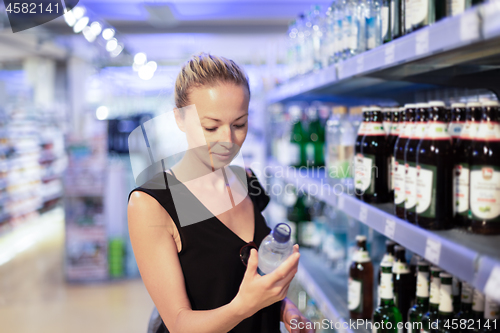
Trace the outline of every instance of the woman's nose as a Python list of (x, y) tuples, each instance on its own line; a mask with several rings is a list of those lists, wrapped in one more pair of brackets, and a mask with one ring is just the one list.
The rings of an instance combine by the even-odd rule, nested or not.
[(220, 143), (225, 146), (229, 149), (232, 145), (233, 140), (232, 139), (232, 131), (230, 126), (227, 127), (225, 126), (223, 127), (222, 127), (220, 132), (219, 143)]

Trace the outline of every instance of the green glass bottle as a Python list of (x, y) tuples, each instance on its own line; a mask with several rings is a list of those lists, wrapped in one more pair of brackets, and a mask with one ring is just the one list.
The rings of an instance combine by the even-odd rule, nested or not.
[(454, 316), (453, 301), (452, 281), (453, 277), (449, 274), (441, 271), (440, 276), (441, 282), (440, 291), (440, 295), (439, 297), (440, 301), (438, 315), (438, 333), (449, 333), (454, 332), (452, 325), (452, 320)]
[[(462, 282), (461, 298), (460, 311), (456, 312), (455, 318), (459, 324), (461, 322), (466, 322), (470, 319), (472, 319), (472, 302), (473, 288), (466, 282)], [(465, 327), (463, 328), (459, 326), (458, 331), (460, 333), (467, 333), (467, 328)]]
[(430, 294), (429, 305), (429, 311), (423, 316), (422, 321), (422, 333), (432, 333), (437, 332), (438, 327), (437, 324), (439, 310), (439, 306), (440, 290), (441, 281), (439, 276), (442, 270), (438, 267), (432, 266), (431, 269)]
[(395, 306), (394, 301), (392, 273), (392, 264), (388, 262), (382, 262), (381, 267), (381, 272), (382, 270), (380, 292), (381, 292), (379, 305), (375, 310), (373, 314), (373, 328), (372, 332), (397, 333), (401, 331), (403, 320), (402, 315), (398, 308)]
[(307, 109), (307, 113), (309, 124), (307, 133), (306, 144), (305, 151), (306, 149), (306, 162), (308, 167), (317, 167), (324, 166), (324, 153), (325, 135), (325, 131), (323, 125), (320, 120), (318, 116), (318, 109), (314, 106), (312, 106)]
[(428, 312), (429, 306), (429, 265), (425, 260), (420, 260), (417, 265), (417, 283), (416, 300), (416, 304), (409, 310), (408, 317), (408, 333), (419, 332), (422, 328), (422, 319), (424, 315)]
[(287, 217), (289, 221), (294, 223), (295, 227), (296, 237), (297, 243), (302, 247), (311, 247), (313, 243), (314, 231), (314, 222), (312, 222), (307, 196), (300, 192), (294, 205), (289, 208)]
[(483, 322), (485, 314), (485, 296), (483, 293), (476, 289), (475, 288), (473, 292), (472, 309), (472, 322), (474, 323), (474, 327), (470, 330), (467, 332), (479, 332), (481, 327), (479, 327), (481, 322)]
[(391, 0), (382, 0), (381, 15), (381, 20), (382, 38), (382, 42), (385, 43), (392, 41), (393, 37), (392, 36), (391, 22), (393, 19), (392, 17), (393, 13), (391, 13)]
[(392, 270), (393, 274), (394, 294), (394, 298), (395, 304), (404, 316), (403, 321), (406, 325), (408, 312), (411, 307), (411, 301), (416, 292), (415, 287), (414, 277), (409, 268), (405, 256), (405, 248), (401, 246), (395, 246), (395, 259)]
[(348, 308), (350, 312), (350, 318), (355, 320), (360, 319), (370, 319), (373, 312), (373, 281), (374, 279), (373, 266), (367, 250), (366, 240), (366, 236), (358, 235), (356, 238), (358, 248), (353, 257), (353, 260), (349, 269), (348, 292)]
[(306, 166), (306, 133), (303, 126), (302, 121), (302, 111), (299, 106), (292, 106), (289, 110), (290, 118), (293, 125), (291, 131), (290, 135), (289, 158), (289, 165), (296, 167)]
[(500, 332), (500, 305), (488, 296), (486, 296), (484, 318), (481, 325), (481, 329), (478, 331), (481, 333)]

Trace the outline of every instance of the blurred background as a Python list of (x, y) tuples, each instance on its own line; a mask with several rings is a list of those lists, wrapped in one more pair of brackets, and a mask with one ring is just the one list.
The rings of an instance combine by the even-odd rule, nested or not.
[[(295, 240), (303, 247), (302, 264), (288, 295), (312, 321), (330, 320), (341, 322), (350, 317), (348, 293), (350, 266), (360, 248), (355, 236), (364, 235), (375, 270), (391, 247), (386, 241), (393, 240), (406, 248), (403, 256), (416, 280), (416, 262), (423, 258), (453, 274), (457, 285), (468, 282), (480, 295), (493, 317), (498, 316), (500, 269), (500, 236), (478, 235), (458, 228), (437, 232), (420, 229), (393, 215), (393, 201), (372, 205), (353, 198), (354, 174), (350, 170), (340, 175), (331, 172), (351, 165), (365, 105), (381, 107), (387, 116), (388, 136), (398, 121), (392, 114), (405, 104), (440, 100), (446, 104), (497, 101), (500, 88), (498, 69), (500, 62), (500, 6), (497, 1), (305, 0), (172, 0), (166, 1), (112, 0), (81, 0), (70, 12), (47, 23), (13, 34), (7, 14), (13, 9), (0, 4), (0, 321), (3, 332), (21, 333), (28, 332), (146, 332), (153, 305), (140, 277), (128, 236), (126, 207), (128, 194), (136, 185), (129, 158), (129, 134), (147, 121), (172, 110), (174, 81), (182, 65), (193, 53), (208, 52), (234, 60), (244, 68), (249, 78), (252, 95), (248, 137), (242, 149), (246, 165), (252, 168), (273, 198), (265, 214), (270, 227), (285, 220), (293, 226)], [(368, 330), (320, 328), (316, 332), (364, 332)], [(427, 246), (429, 237), (440, 244), (438, 254)], [(460, 291), (453, 291), (458, 300), (456, 314), (460, 309)], [(378, 305), (377, 296), (363, 300)], [(342, 185), (341, 193), (334, 192), (335, 185)], [(378, 281), (375, 274), (374, 292), (376, 296)], [(288, 167), (305, 168), (298, 173)], [(290, 183), (291, 192), (282, 190)]]

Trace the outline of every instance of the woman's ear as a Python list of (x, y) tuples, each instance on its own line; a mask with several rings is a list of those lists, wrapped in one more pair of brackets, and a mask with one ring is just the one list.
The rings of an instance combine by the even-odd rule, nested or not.
[(184, 116), (185, 116), (178, 108), (174, 108), (174, 114), (177, 125), (180, 130), (185, 133), (185, 125)]

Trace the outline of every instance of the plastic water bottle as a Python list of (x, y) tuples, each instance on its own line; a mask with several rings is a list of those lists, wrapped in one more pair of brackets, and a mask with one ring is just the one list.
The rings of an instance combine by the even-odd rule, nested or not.
[(293, 253), (293, 243), (291, 240), (291, 229), (289, 225), (285, 223), (278, 223), (267, 237), (262, 241), (258, 251), (258, 273), (261, 275), (269, 274), (273, 271)]

